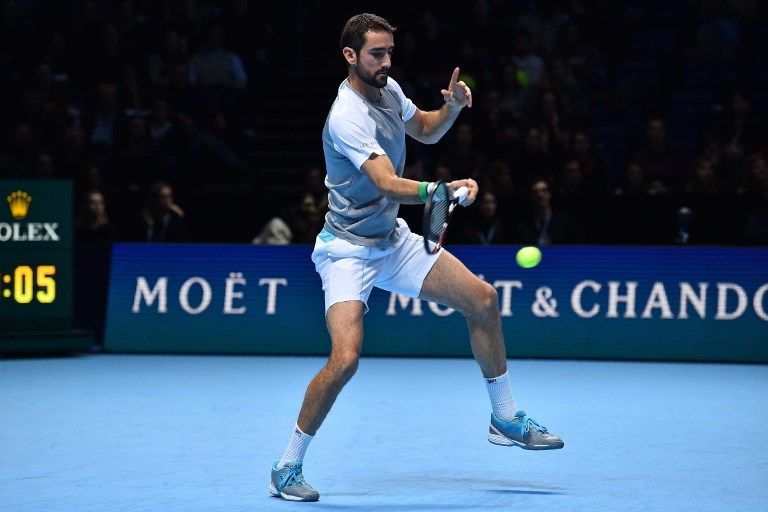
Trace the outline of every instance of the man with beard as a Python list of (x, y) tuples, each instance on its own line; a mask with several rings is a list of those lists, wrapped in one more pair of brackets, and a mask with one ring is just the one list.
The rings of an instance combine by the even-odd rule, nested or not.
[[(486, 380), (492, 407), (489, 440), (496, 444), (534, 449), (562, 448), (564, 442), (517, 409), (508, 380), (505, 350), (496, 289), (470, 272), (458, 259), (442, 248), (435, 256), (425, 251), (423, 238), (411, 232), (407, 224), (396, 216), (400, 205), (424, 203), (432, 184), (403, 178), (407, 135), (427, 145), (438, 141), (453, 124), (463, 107), (472, 107), (471, 91), (463, 81), (458, 81), (459, 68), (454, 69), (447, 88), (441, 91), (446, 104), (433, 111), (421, 111), (404, 94), (399, 84), (387, 75), (391, 67), (395, 28), (379, 16), (364, 13), (349, 18), (341, 34), (341, 46), (349, 76), (342, 82), (325, 124), (322, 136), (326, 163), (325, 183), (329, 191), (329, 208), (323, 228), (317, 237), (312, 257), (324, 289), (326, 321), (333, 346), (327, 364), (310, 382), (288, 446), (282, 458), (272, 467), (270, 493), (275, 496), (294, 501), (318, 501), (319, 493), (304, 481), (302, 471), (304, 453), (343, 387), (357, 370), (363, 340), (363, 315), (368, 311), (367, 300), (374, 287), (447, 306), (461, 312), (467, 319), (472, 351)], [(459, 179), (448, 183), (452, 192), (465, 185), (470, 190), (462, 206), (472, 204), (479, 190), (473, 179)]]

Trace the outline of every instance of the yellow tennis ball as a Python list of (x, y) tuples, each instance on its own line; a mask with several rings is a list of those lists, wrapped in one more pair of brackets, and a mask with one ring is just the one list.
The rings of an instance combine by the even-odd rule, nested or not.
[(523, 268), (532, 268), (539, 264), (542, 258), (542, 253), (536, 246), (526, 246), (519, 250), (516, 255), (516, 260), (519, 266)]
[(474, 91), (476, 89), (477, 85), (476, 79), (471, 75), (462, 73), (457, 77), (459, 81), (463, 80), (468, 87), (472, 90)]

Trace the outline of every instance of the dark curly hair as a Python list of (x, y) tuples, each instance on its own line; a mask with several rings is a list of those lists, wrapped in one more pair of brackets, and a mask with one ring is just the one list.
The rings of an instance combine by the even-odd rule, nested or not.
[(341, 33), (340, 44), (340, 48), (350, 47), (358, 54), (365, 43), (367, 31), (383, 31), (392, 34), (398, 29), (393, 26), (385, 19), (377, 15), (366, 13), (362, 13), (351, 17), (346, 23)]

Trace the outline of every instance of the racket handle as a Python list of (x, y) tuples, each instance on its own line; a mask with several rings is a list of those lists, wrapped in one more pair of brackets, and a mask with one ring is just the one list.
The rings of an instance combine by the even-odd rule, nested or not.
[(469, 190), (466, 186), (462, 186), (452, 192), (452, 195), (454, 199), (458, 200), (458, 204), (462, 204), (465, 200), (466, 199), (469, 192)]

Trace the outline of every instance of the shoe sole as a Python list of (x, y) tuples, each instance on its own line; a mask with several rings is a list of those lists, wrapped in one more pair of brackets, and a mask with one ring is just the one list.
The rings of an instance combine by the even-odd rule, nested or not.
[(489, 432), (488, 439), (492, 444), (503, 446), (521, 447), (522, 449), (539, 451), (540, 450), (550, 450), (563, 448), (564, 443), (560, 443), (541, 445), (528, 445), (518, 442), (503, 435), (492, 424), (491, 427), (495, 432)]
[(319, 496), (313, 499), (302, 498), (297, 496), (289, 495), (279, 491), (275, 488), (273, 483), (270, 483), (269, 487), (269, 491), (272, 496), (277, 498), (281, 498), (290, 501), (311, 502), (319, 500)]

